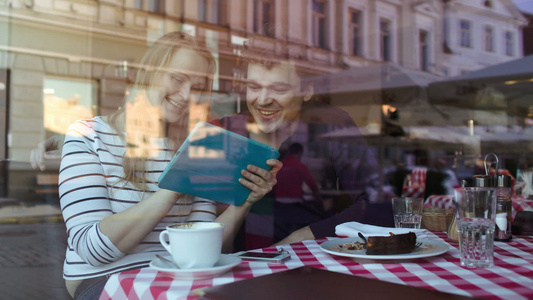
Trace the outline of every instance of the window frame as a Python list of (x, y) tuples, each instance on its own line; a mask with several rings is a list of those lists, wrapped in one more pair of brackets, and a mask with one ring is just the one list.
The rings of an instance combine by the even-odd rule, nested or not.
[(429, 67), (430, 63), (429, 64), (430, 50), (430, 34), (428, 30), (421, 29), (420, 28), (418, 32), (419, 40), (419, 57), (420, 69), (424, 71), (429, 71)]
[(515, 37), (514, 39), (514, 34), (511, 30), (507, 30), (504, 32), (505, 50), (505, 55), (508, 56), (514, 56), (515, 48), (514, 43)]
[(197, 17), (198, 21), (212, 24), (221, 26), (225, 26), (225, 10), (226, 0), (197, 0)]
[(393, 22), (389, 19), (383, 18), (379, 18), (379, 41), (380, 59), (383, 61), (392, 61), (392, 31), (391, 27)]
[(494, 33), (495, 31), (493, 26), (487, 25), (485, 26), (484, 27), (484, 48), (486, 52), (491, 52), (491, 53), (495, 52), (495, 44), (494, 39), (495, 35)]
[[(327, 28), (327, 2), (324, 0), (312, 0), (311, 4), (312, 6), (312, 42), (313, 46), (320, 48), (327, 49), (327, 42), (326, 38)], [(315, 9), (319, 4), (322, 8), (322, 12)]]
[[(461, 47), (468, 48), (472, 48), (472, 22), (467, 20), (463, 19), (459, 20), (459, 44)], [(463, 25), (467, 25), (467, 28), (463, 27)]]
[[(363, 13), (360, 9), (350, 8), (349, 11), (349, 35), (350, 39), (349, 50), (351, 55), (356, 56), (363, 56), (362, 50), (363, 48), (362, 21), (363, 17)], [(353, 19), (354, 14), (357, 14), (357, 22), (354, 22), (354, 17)]]
[(165, 8), (166, 0), (134, 0), (133, 5), (135, 9), (141, 10), (153, 13), (162, 14), (166, 13), (165, 12)]
[[(259, 34), (271, 37), (275, 36), (275, 0), (253, 0), (253, 14), (254, 18), (253, 23), (253, 32)], [(267, 15), (265, 15), (265, 6), (269, 5)], [(268, 20), (264, 21), (266, 17)]]

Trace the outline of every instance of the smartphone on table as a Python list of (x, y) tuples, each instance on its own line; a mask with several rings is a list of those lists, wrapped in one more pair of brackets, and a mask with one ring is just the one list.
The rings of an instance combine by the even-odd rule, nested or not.
[(261, 261), (271, 263), (281, 263), (286, 259), (290, 258), (290, 254), (287, 251), (281, 250), (278, 252), (257, 252), (249, 251), (239, 252), (235, 255), (246, 261)]

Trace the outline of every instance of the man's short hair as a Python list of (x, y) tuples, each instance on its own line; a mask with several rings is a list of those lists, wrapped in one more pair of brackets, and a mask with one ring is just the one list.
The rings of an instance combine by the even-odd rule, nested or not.
[[(285, 63), (297, 62), (296, 58), (292, 58), (289, 52), (289, 47), (290, 43), (288, 40), (278, 39), (257, 35), (245, 41), (241, 49), (241, 55), (237, 66), (241, 71), (245, 78), (247, 78), (248, 64), (258, 64), (269, 70), (278, 65)], [(297, 75), (302, 79), (312, 76), (312, 74), (295, 65)]]

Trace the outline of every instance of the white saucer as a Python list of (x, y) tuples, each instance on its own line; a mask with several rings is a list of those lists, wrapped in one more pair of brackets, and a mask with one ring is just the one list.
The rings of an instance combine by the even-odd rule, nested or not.
[[(152, 268), (162, 272), (167, 272), (171, 276), (177, 279), (186, 279), (190, 280), (203, 279), (215, 277), (224, 273), (228, 271), (242, 262), (242, 259), (238, 257), (233, 255), (221, 254), (220, 258), (214, 266), (210, 268), (184, 269), (180, 269), (168, 262), (166, 262), (157, 258), (151, 261), (149, 265)], [(172, 260), (170, 254), (167, 254), (162, 256), (167, 259)]]

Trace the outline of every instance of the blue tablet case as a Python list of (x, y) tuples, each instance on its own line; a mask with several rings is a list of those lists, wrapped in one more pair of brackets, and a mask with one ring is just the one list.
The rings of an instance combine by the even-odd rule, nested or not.
[(268, 159), (280, 157), (277, 149), (211, 124), (205, 122), (201, 122), (196, 125), (162, 174), (159, 179), (159, 187), (190, 195), (239, 206), (243, 204), (250, 194), (251, 190), (239, 183), (238, 179), (242, 177), (241, 170), (246, 169), (247, 165), (253, 165), (265, 169), (271, 169), (266, 163)]

